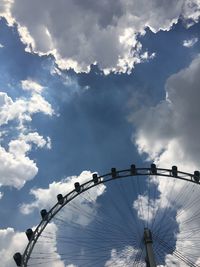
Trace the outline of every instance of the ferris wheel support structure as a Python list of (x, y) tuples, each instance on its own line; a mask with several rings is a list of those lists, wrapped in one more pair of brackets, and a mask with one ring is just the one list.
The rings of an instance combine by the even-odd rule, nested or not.
[(153, 249), (152, 244), (153, 242), (152, 237), (151, 230), (147, 228), (145, 228), (144, 231), (144, 241), (146, 249), (146, 266), (149, 267), (156, 267), (156, 265)]

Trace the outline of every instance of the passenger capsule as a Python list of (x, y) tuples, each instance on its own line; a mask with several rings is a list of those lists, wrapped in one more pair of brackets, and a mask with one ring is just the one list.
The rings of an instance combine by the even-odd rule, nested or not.
[(171, 173), (172, 171), (172, 176), (177, 177), (178, 173), (178, 171), (177, 166), (172, 166), (172, 170)]
[(157, 169), (156, 164), (151, 164), (151, 174), (155, 175), (156, 173), (157, 175)]
[(194, 178), (195, 182), (197, 182), (198, 183), (200, 179), (200, 172), (198, 171), (194, 171)]
[(47, 218), (48, 214), (46, 209), (44, 209), (40, 211), (41, 216), (43, 220), (47, 220)]
[(98, 177), (96, 173), (95, 173), (92, 175), (94, 184), (97, 184), (98, 182)]
[(131, 169), (130, 172), (131, 170), (131, 175), (136, 175), (136, 168), (135, 164), (133, 164), (131, 165)]
[(80, 182), (76, 182), (74, 185), (76, 192), (80, 193), (79, 192), (81, 191), (81, 187), (79, 183)]
[(17, 266), (21, 266), (22, 262), (22, 255), (18, 252), (14, 254), (13, 258)]
[(111, 174), (112, 178), (116, 178), (117, 177), (117, 173), (116, 168), (112, 168), (111, 170)]
[(57, 197), (58, 202), (61, 206), (64, 202), (64, 198), (62, 194), (58, 194)]
[(33, 236), (33, 232), (32, 229), (27, 229), (26, 231), (26, 235), (29, 241), (31, 240)]

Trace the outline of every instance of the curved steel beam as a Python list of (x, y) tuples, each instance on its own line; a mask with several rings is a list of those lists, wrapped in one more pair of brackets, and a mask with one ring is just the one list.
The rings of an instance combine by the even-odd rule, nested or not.
[[(50, 209), (34, 231), (24, 252), (21, 258), (21, 262), (19, 266), (23, 267), (27, 267), (27, 264), (33, 249), (38, 239), (47, 225), (52, 219), (64, 206), (75, 198), (82, 193), (100, 184), (103, 184), (112, 180), (124, 178), (132, 176), (152, 176), (171, 177), (182, 180), (198, 184), (200, 184), (200, 176), (199, 171), (195, 171), (194, 174), (183, 172), (178, 170), (176, 166), (172, 166), (172, 169), (157, 168), (155, 164), (151, 164), (151, 168), (136, 168), (134, 164), (132, 164), (130, 169), (120, 170), (118, 171), (114, 168), (111, 169), (111, 172), (101, 176), (97, 176), (97, 174), (93, 174), (93, 179), (80, 185), (77, 182), (77, 188), (75, 185), (75, 189), (70, 192), (63, 197), (63, 203), (61, 204), (58, 202)], [(18, 254), (20, 253), (15, 253)]]

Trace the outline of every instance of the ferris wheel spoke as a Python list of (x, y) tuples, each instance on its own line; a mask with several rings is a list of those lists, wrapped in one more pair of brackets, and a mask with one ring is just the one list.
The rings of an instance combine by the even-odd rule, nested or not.
[(174, 248), (170, 246), (171, 245), (167, 243), (163, 240), (162, 240), (157, 236), (154, 237), (158, 240), (158, 242), (159, 244), (167, 249), (169, 249), (170, 253), (171, 254), (175, 255), (177, 257), (187, 264), (192, 267), (197, 267), (197, 265), (191, 260), (184, 255), (176, 249), (174, 251)]

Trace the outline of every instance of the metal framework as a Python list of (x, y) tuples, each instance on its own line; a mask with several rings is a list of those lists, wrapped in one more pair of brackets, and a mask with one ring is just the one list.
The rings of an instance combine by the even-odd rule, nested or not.
[(29, 241), (23, 255), (18, 252), (13, 256), (17, 266), (23, 267), (27, 267), (28, 261), (35, 245), (38, 239), (47, 225), (52, 219), (64, 206), (75, 198), (82, 193), (100, 184), (106, 183), (112, 180), (124, 178), (132, 176), (154, 176), (171, 177), (182, 180), (190, 182), (197, 184), (200, 184), (200, 175), (199, 171), (195, 171), (194, 174), (183, 172), (178, 170), (176, 166), (172, 166), (172, 169), (157, 168), (155, 164), (151, 164), (151, 168), (137, 168), (133, 163), (129, 169), (121, 170), (116, 170), (116, 168), (112, 168), (110, 173), (105, 174), (101, 176), (94, 174), (91, 180), (82, 184), (75, 183), (75, 188), (70, 192), (64, 196), (60, 195), (57, 196), (58, 201), (49, 211), (43, 210), (41, 211), (42, 219), (36, 229), (32, 233), (30, 228), (26, 233)]
[(153, 241), (152, 238), (152, 234), (150, 230), (151, 229), (145, 228), (144, 231), (144, 241), (146, 249), (146, 266), (149, 267), (156, 267), (156, 264), (153, 250), (152, 245)]

